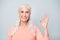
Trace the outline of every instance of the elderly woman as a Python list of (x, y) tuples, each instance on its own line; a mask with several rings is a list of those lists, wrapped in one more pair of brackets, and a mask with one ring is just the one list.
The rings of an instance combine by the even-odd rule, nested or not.
[(20, 7), (18, 11), (19, 15), (19, 19), (17, 23), (11, 26), (10, 27), (8, 30), (8, 40), (49, 40), (49, 36), (47, 26), (49, 18), (48, 15), (45, 15), (45, 18), (41, 19), (40, 22), (44, 30), (44, 36), (42, 35), (39, 29), (36, 25), (33, 25), (30, 21), (31, 9), (29, 6), (25, 5), (24, 5)]

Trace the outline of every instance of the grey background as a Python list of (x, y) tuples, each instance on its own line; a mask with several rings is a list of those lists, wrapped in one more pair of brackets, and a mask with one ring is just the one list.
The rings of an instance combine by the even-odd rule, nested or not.
[(44, 34), (43, 29), (40, 23), (39, 22), (40, 18), (42, 18), (46, 12), (48, 14), (50, 18), (48, 26), (48, 30), (50, 37), (51, 40), (60, 40), (60, 0), (0, 0), (0, 40), (7, 40), (7, 33), (9, 32), (7, 32), (10, 25), (14, 24), (15, 22), (18, 18), (18, 10), (19, 6), (27, 4), (31, 6), (32, 10), (31, 11), (31, 19), (34, 24), (37, 25), (42, 33), (43, 35), (43, 32)]

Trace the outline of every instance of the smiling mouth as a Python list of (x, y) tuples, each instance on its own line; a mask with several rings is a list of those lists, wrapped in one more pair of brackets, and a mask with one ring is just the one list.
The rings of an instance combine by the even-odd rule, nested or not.
[(21, 17), (24, 19), (26, 19), (26, 17), (24, 16)]

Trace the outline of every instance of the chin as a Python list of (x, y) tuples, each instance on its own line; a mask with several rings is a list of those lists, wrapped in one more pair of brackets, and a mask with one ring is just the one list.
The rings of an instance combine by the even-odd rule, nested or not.
[(28, 20), (22, 20), (20, 21), (26, 22)]

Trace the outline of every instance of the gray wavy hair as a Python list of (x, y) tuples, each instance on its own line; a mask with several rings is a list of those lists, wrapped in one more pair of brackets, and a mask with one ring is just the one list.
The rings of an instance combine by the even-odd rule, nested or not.
[[(11, 34), (13, 37), (14, 34), (18, 28), (20, 21), (20, 19), (18, 19), (15, 24), (15, 28), (13, 30)], [(29, 18), (28, 24), (32, 32), (33, 32), (33, 28), (32, 30), (33, 26), (32, 28), (33, 24), (32, 22)], [(27, 7), (30, 11), (31, 9), (32, 8), (28, 5), (22, 5), (22, 6), (18, 8), (21, 9), (23, 7)]]

